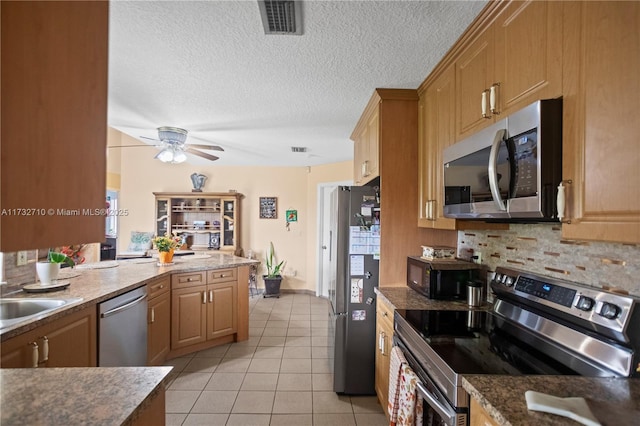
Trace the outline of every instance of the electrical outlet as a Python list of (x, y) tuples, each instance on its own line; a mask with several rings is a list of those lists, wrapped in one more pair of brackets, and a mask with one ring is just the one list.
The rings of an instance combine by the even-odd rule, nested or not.
[(26, 251), (18, 251), (17, 254), (17, 262), (16, 260), (17, 266), (22, 266), (27, 265), (28, 261), (28, 252)]
[(477, 264), (482, 264), (482, 253), (479, 251), (475, 251), (472, 258), (473, 262)]

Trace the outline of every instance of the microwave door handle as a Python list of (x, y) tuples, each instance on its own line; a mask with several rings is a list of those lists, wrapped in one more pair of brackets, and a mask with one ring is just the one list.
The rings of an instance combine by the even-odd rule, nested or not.
[(491, 149), (489, 157), (488, 173), (489, 183), (493, 200), (497, 208), (501, 211), (506, 211), (506, 206), (501, 197), (499, 188), (497, 167), (497, 163), (500, 144), (505, 140), (506, 134), (506, 129), (499, 129), (496, 133)]

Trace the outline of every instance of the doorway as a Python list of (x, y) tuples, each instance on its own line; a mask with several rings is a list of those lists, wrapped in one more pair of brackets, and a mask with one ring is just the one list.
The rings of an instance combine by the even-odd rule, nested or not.
[(348, 185), (352, 185), (352, 181), (342, 181), (318, 184), (317, 197), (318, 215), (317, 240), (316, 296), (329, 298), (332, 285), (335, 286), (336, 272), (336, 253), (335, 246), (337, 226), (336, 207), (335, 200), (332, 200), (332, 194), (337, 190), (338, 186)]

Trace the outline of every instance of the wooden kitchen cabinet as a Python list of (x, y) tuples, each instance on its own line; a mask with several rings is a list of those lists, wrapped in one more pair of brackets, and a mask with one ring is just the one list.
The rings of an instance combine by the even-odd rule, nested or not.
[(419, 95), (419, 139), (418, 143), (419, 167), (419, 205), (418, 226), (427, 228), (456, 230), (456, 220), (443, 217), (444, 193), (443, 150), (455, 142), (454, 128), (455, 112), (455, 70), (451, 65)]
[(109, 1), (55, 2), (15, 1), (0, 4), (2, 34), (1, 47), (2, 76), (1, 81), (1, 126), (0, 184), (2, 196), (0, 203), (0, 251), (5, 252), (104, 241), (105, 219), (104, 215), (85, 213), (105, 209), (106, 167), (108, 40)]
[(635, 243), (640, 243), (640, 174), (637, 169), (640, 162), (640, 144), (638, 140), (640, 124), (636, 114), (640, 109), (640, 32), (640, 2), (563, 2), (565, 22), (563, 64), (564, 85), (563, 162), (563, 179), (572, 181), (566, 184), (566, 201), (565, 220), (571, 221), (562, 225), (562, 238)]
[(375, 358), (375, 387), (378, 398), (388, 419), (389, 418), (388, 407), (387, 402), (388, 402), (390, 359), (390, 354), (393, 343), (393, 334), (394, 330), (393, 325), (393, 308), (386, 303), (378, 296), (376, 306), (376, 325), (377, 347)]
[(481, 129), (539, 99), (556, 98), (562, 96), (562, 2), (520, 1), (511, 1), (496, 5), (477, 35), (455, 58), (456, 76), (456, 140), (464, 139)]
[(378, 106), (375, 102), (369, 104), (365, 110), (361, 119), (354, 130), (351, 138), (354, 142), (354, 182), (358, 187), (366, 184), (379, 176), (379, 121), (379, 110)]
[(190, 249), (197, 250), (217, 249), (235, 252), (240, 246), (240, 200), (243, 194), (235, 193), (169, 193), (159, 192), (154, 194), (156, 198), (155, 202), (156, 220), (156, 235), (163, 235), (167, 233), (187, 237), (187, 243)]
[(170, 350), (171, 336), (171, 298), (170, 289), (171, 282), (169, 277), (164, 277), (147, 284), (149, 298), (148, 307), (147, 354), (147, 365), (162, 365), (166, 357)]
[(469, 426), (498, 426), (498, 423), (493, 420), (483, 407), (479, 404), (475, 398), (471, 397), (470, 400), (470, 415)]
[[(187, 348), (223, 337), (232, 336), (238, 332), (238, 270), (234, 268), (202, 272), (203, 276), (212, 283), (204, 284), (193, 283), (193, 273), (176, 274), (172, 275), (172, 316), (171, 351)], [(187, 280), (191, 277), (192, 281)]]
[(97, 365), (97, 319), (95, 306), (91, 306), (65, 316), (3, 342), (1, 346), (0, 368), (57, 367), (93, 367)]

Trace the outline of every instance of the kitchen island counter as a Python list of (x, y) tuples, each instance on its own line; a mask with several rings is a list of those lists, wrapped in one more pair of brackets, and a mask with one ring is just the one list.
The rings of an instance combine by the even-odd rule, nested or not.
[(225, 253), (212, 253), (206, 252), (206, 257), (202, 255), (195, 257), (183, 256), (174, 258), (174, 263), (168, 266), (158, 266), (157, 259), (147, 258), (100, 262), (75, 268), (65, 268), (60, 271), (59, 281), (69, 281), (70, 285), (65, 290), (45, 293), (25, 293), (20, 286), (0, 286), (2, 298), (58, 298), (62, 299), (79, 298), (83, 300), (68, 305), (51, 313), (25, 320), (0, 330), (0, 342), (36, 328), (61, 317), (107, 300), (144, 285), (156, 279), (176, 273), (192, 272), (257, 265), (260, 261), (239, 257)]
[(0, 404), (2, 408), (0, 416), (0, 424), (7, 425), (21, 424), (28, 425), (130, 425), (143, 424), (150, 419), (164, 418), (164, 391), (168, 375), (173, 367), (120, 367), (116, 368), (66, 368), (4, 369), (0, 370)]
[(503, 426), (514, 425), (548, 426), (569, 425), (578, 424), (569, 418), (547, 413), (528, 410), (525, 398), (525, 392), (530, 390), (560, 397), (581, 397), (585, 398), (593, 414), (602, 424), (619, 425), (627, 425), (636, 424), (640, 415), (640, 380), (620, 378), (595, 378), (575, 376), (541, 376), (465, 375), (462, 381), (464, 389), (470, 394), (496, 423)]

